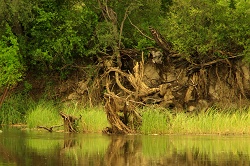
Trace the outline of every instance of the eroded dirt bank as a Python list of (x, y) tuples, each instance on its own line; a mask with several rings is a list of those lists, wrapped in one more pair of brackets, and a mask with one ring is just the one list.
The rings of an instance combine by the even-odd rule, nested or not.
[[(207, 108), (216, 104), (225, 107), (235, 106), (239, 108), (243, 107), (247, 104), (250, 97), (250, 68), (249, 63), (244, 62), (243, 55), (234, 55), (230, 53), (222, 52), (220, 57), (216, 56), (208, 56), (204, 57), (198, 56), (185, 57), (171, 50), (171, 44), (165, 41), (157, 31), (152, 28), (151, 32), (159, 48), (151, 48), (143, 52), (136, 50), (129, 49), (119, 50), (119, 56), (114, 53), (109, 56), (97, 56), (95, 60), (92, 59), (92, 64), (87, 67), (86, 61), (75, 65), (76, 71), (65, 80), (61, 80), (54, 76), (54, 80), (57, 86), (50, 86), (54, 89), (47, 89), (47, 93), (54, 98), (59, 98), (65, 102), (73, 100), (91, 106), (99, 104), (104, 104), (108, 119), (112, 126), (112, 132), (121, 133), (132, 133), (135, 123), (141, 123), (141, 115), (135, 110), (137, 108), (149, 105), (155, 105), (176, 111), (197, 112), (206, 111)], [(32, 82), (32, 92), (37, 92), (47, 86), (49, 82), (41, 78), (35, 79), (33, 77)]]

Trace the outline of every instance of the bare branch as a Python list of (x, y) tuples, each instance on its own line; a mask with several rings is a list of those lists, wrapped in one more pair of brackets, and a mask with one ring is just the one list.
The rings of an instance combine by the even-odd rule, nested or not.
[(129, 17), (128, 18), (128, 19), (132, 26), (133, 26), (145, 37), (153, 41), (154, 41), (154, 39), (148, 36), (141, 31), (137, 26), (133, 24)]
[(120, 29), (119, 39), (118, 46), (120, 50), (121, 41), (121, 38), (124, 25), (124, 23), (126, 19), (128, 16), (129, 7), (128, 7), (125, 12), (123, 20), (121, 24)]
[(129, 94), (134, 94), (134, 92), (129, 90), (122, 85), (119, 79), (119, 77), (118, 72), (115, 72), (115, 77), (117, 85), (123, 90)]

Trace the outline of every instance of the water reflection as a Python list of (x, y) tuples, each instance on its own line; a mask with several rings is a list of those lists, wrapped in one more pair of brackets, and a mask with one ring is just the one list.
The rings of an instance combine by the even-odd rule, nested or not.
[(55, 166), (58, 165), (62, 166), (66, 165), (101, 166), (105, 165), (110, 166), (117, 165), (121, 166), (126, 165), (134, 166), (141, 165), (175, 165), (250, 165), (250, 137), (246, 136), (240, 136), (236, 137), (230, 136), (143, 136), (139, 135), (107, 136), (99, 134), (75, 134), (53, 133), (26, 131), (15, 128), (4, 128), (0, 136), (0, 165), (51, 165)]

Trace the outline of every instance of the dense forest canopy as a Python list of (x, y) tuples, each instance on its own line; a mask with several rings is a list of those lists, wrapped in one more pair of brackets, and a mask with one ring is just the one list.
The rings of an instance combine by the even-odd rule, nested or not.
[(85, 65), (94, 64), (96, 57), (101, 57), (105, 55), (117, 56), (117, 61), (119, 61), (119, 50), (124, 49), (137, 49), (143, 51), (156, 46), (155, 42), (150, 35), (149, 27), (153, 27), (159, 31), (172, 46), (172, 51), (194, 63), (202, 57), (209, 59), (216, 56), (227, 58), (231, 56), (244, 55), (245, 59), (250, 59), (250, 0), (188, 0), (184, 1), (178, 0), (99, 0), (92, 1), (78, 0), (31, 0), (0, 0), (0, 88), (13, 86), (23, 79), (30, 70), (42, 71), (55, 71), (60, 73), (63, 79), (67, 75), (68, 71), (72, 70), (75, 62), (88, 59)]

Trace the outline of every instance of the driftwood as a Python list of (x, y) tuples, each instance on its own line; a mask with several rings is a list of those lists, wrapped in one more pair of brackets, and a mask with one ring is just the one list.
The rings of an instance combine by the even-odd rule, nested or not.
[(59, 111), (59, 113), (63, 119), (64, 123), (63, 125), (57, 125), (49, 127), (45, 126), (37, 126), (37, 128), (45, 129), (46, 130), (50, 132), (53, 132), (54, 127), (55, 128), (64, 126), (64, 132), (76, 132), (78, 131), (77, 127), (77, 123), (79, 119), (81, 119), (81, 115), (80, 118), (76, 118), (76, 117), (69, 115), (66, 114), (61, 111), (60, 113)]
[(64, 123), (64, 132), (75, 132), (79, 131), (77, 129), (77, 122), (80, 118), (81, 119), (81, 117), (79, 118), (73, 117), (75, 116), (68, 115), (64, 113), (61, 111), (60, 114), (63, 119)]
[[(140, 114), (136, 111), (136, 107), (137, 108), (144, 105), (143, 98), (154, 94), (159, 92), (159, 87), (155, 88), (151, 88), (146, 85), (143, 81), (144, 73), (144, 63), (142, 60), (140, 63), (136, 63), (133, 69), (133, 73), (127, 73), (117, 68), (110, 67), (110, 69), (104, 74), (107, 76), (114, 74), (114, 80), (120, 92), (119, 94), (115, 94), (110, 87), (111, 83), (110, 77), (106, 77), (106, 85), (107, 93), (105, 93), (105, 102), (106, 100), (105, 108), (107, 115), (107, 117), (112, 127), (112, 131), (108, 130), (110, 134), (111, 133), (133, 133), (136, 129), (136, 127), (140, 125), (142, 119)], [(124, 81), (128, 86), (130, 87), (124, 86)]]
[[(83, 101), (81, 97), (88, 92), (90, 104), (95, 99), (104, 99), (107, 118), (109, 120), (111, 127), (104, 130), (105, 133), (134, 133), (138, 126), (142, 123), (141, 112), (137, 108), (154, 105), (166, 109), (170, 109), (173, 113), (182, 111), (185, 112), (202, 112), (211, 106), (221, 106), (217, 103), (223, 103), (222, 107), (231, 104), (238, 106), (244, 107), (244, 102), (250, 99), (250, 65), (242, 60), (243, 55), (219, 51), (221, 56), (207, 55), (208, 56), (194, 55), (187, 57), (183, 56), (172, 48), (171, 42), (165, 40), (163, 36), (155, 28), (149, 28), (153, 39), (158, 46), (157, 48), (148, 48), (147, 55), (137, 50), (131, 49), (119, 49), (119, 55), (121, 55), (122, 65), (118, 65), (115, 60), (116, 54), (108, 55), (108, 53), (102, 54), (98, 58), (97, 76), (92, 81), (85, 80), (80, 83), (76, 89), (79, 95), (79, 99)], [(65, 131), (70, 132), (75, 132), (76, 130), (73, 125), (77, 118), (60, 113), (64, 120)]]
[(43, 126), (37, 126), (37, 128), (45, 129), (46, 130), (50, 132), (53, 132), (53, 128), (55, 128), (63, 126), (64, 125), (56, 125), (54, 126), (49, 127)]

